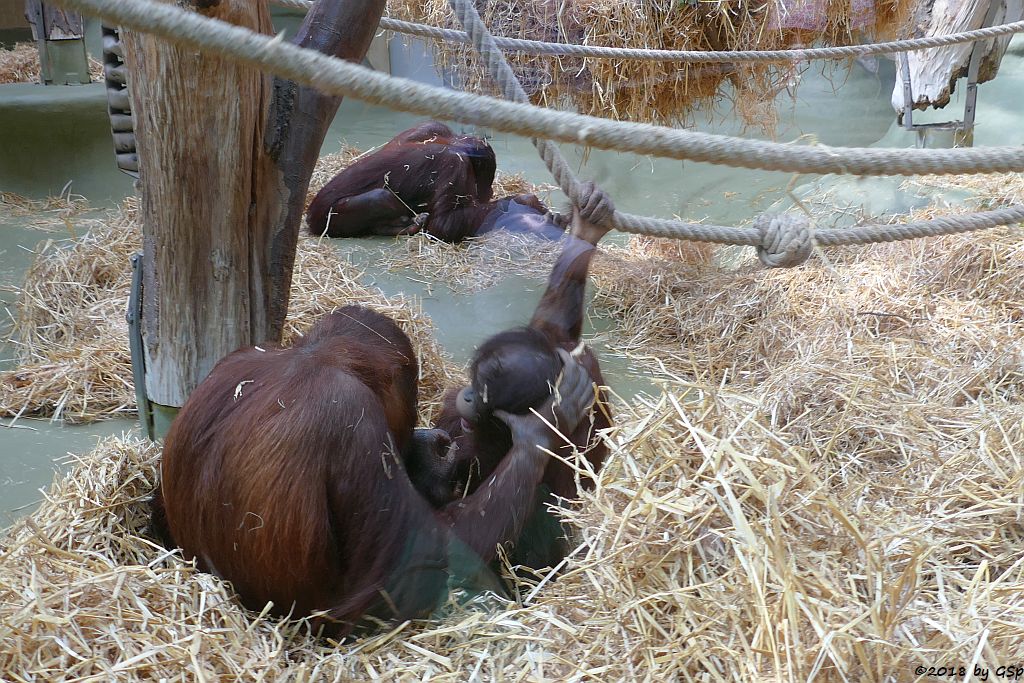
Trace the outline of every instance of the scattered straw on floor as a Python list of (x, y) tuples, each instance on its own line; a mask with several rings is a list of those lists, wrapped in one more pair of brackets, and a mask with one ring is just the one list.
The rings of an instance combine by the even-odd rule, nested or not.
[[(37, 83), (40, 79), (40, 66), (38, 49), (34, 43), (25, 42), (15, 44), (12, 49), (0, 49), (0, 84), (23, 83)], [(92, 81), (100, 81), (104, 79), (103, 67), (101, 63), (89, 57), (89, 73)]]
[(471, 293), (485, 289), (510, 276), (520, 276), (545, 280), (562, 247), (562, 241), (544, 240), (531, 235), (497, 231), (459, 244), (446, 243), (426, 234), (417, 235), (403, 241), (404, 249), (382, 252), (375, 265), (401, 275), (414, 274), (423, 278), (433, 287), (434, 283), (442, 283), (450, 289), (462, 293)]
[[(50, 680), (175, 678), (185, 670), (207, 678), (447, 680), (918, 680), (917, 666), (983, 667), (990, 673), (1024, 659), (1024, 339), (1024, 231), (1018, 227), (939, 239), (827, 251), (799, 269), (766, 271), (716, 258), (714, 249), (696, 254), (659, 240), (637, 239), (594, 260), (595, 312), (612, 317), (609, 342), (632, 354), (639, 367), (668, 379), (665, 395), (620, 408), (608, 438), (612, 452), (594, 491), (566, 515), (579, 545), (558, 580), (537, 586), (521, 582), (516, 599), (456, 607), (436, 621), (398, 626), (393, 631), (332, 648), (312, 642), (285, 624), (242, 612), (219, 581), (189, 568), (143, 539), (144, 498), (152, 490), (157, 449), (127, 438), (106, 441), (55, 485), (43, 507), (0, 539), (0, 678)], [(1012, 193), (1021, 175), (1002, 179)]]
[(50, 223), (56, 221), (62, 221), (76, 216), (89, 209), (89, 204), (85, 197), (70, 192), (70, 183), (68, 190), (59, 196), (48, 197), (44, 199), (32, 199), (12, 192), (0, 192), (0, 208), (6, 216), (20, 217), (33, 216), (33, 227), (46, 227)]
[[(153, 488), (158, 449), (130, 438), (106, 440), (53, 487), (41, 509), (0, 538), (0, 638), (0, 675), (20, 679), (81, 680), (89, 676), (145, 681), (182, 675), (281, 680), (383, 679), (390, 680), (914, 680), (914, 668), (939, 662), (994, 667), (1024, 657), (1024, 567), (1020, 464), (1024, 417), (1019, 405), (973, 406), (960, 416), (967, 422), (937, 449), (861, 466), (859, 452), (840, 445), (821, 452), (772, 428), (770, 415), (752, 397), (693, 387), (686, 403), (673, 394), (619, 415), (610, 458), (596, 489), (567, 518), (581, 545), (557, 580), (537, 587), (522, 583), (516, 602), (491, 601), (453, 609), (435, 622), (402, 625), (386, 633), (333, 647), (311, 641), (291, 625), (242, 611), (219, 580), (195, 571), (144, 538), (145, 498)], [(898, 429), (893, 445), (910, 446), (949, 415), (932, 411)]]
[[(125, 316), (130, 288), (130, 257), (140, 249), (141, 239), (137, 223), (137, 201), (130, 200), (103, 221), (94, 221), (90, 230), (75, 242), (44, 242), (19, 294), (19, 308), (12, 338), (18, 352), (19, 368), (0, 374), (0, 416), (50, 416), (73, 423), (136, 413)], [(421, 411), (428, 420), (446, 387), (457, 381), (458, 371), (434, 340), (431, 321), (423, 315), (418, 304), (401, 297), (388, 297), (359, 283), (360, 272), (338, 258), (330, 243), (301, 237), (292, 282), (293, 294), (285, 329), (286, 341), (315, 322), (321, 315), (343, 305), (355, 303), (371, 306), (393, 317), (411, 337), (421, 362)]]

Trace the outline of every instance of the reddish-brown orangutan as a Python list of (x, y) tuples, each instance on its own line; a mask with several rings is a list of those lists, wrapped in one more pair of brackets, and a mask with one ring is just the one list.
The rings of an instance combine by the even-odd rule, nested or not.
[(353, 237), (369, 235), (407, 235), (423, 230), (441, 240), (455, 242), (500, 228), (534, 232), (547, 237), (559, 237), (564, 229), (535, 195), (527, 194), (492, 201), (492, 186), (496, 167), (495, 154), (485, 140), (471, 136), (456, 136), (445, 124), (429, 121), (402, 132), (379, 149), (359, 159), (338, 174), (319, 191), (307, 210), (307, 224), (312, 234), (334, 237)]
[[(258, 611), (273, 602), (272, 614), (300, 617), (313, 614), (312, 627), (333, 635), (346, 635), (363, 617), (403, 619), (429, 615), (445, 596), (450, 574), (471, 580), (493, 559), (497, 545), (517, 538), (535, 502), (548, 459), (542, 450), (555, 447), (557, 436), (536, 416), (497, 414), (511, 432), (512, 451), (472, 495), (452, 501), (446, 439), (429, 430), (414, 435), (418, 365), (408, 338), (388, 317), (351, 305), (324, 317), (291, 349), (249, 347), (225, 356), (187, 400), (167, 435), (162, 458), (162, 495), (155, 501), (154, 520), (200, 569), (230, 580), (244, 605)], [(566, 353), (556, 402), (552, 397), (540, 411), (564, 431), (574, 430), (594, 397), (589, 374)], [(416, 483), (435, 488), (428, 499), (417, 490)], [(417, 435), (426, 437), (417, 450)]]
[[(470, 494), (495, 471), (512, 447), (513, 441), (507, 425), (497, 417), (500, 413), (527, 414), (530, 408), (543, 403), (560, 369), (558, 350), (571, 350), (579, 345), (584, 311), (584, 292), (589, 265), (598, 242), (608, 229), (595, 224), (613, 211), (609, 197), (588, 183), (585, 205), (573, 211), (573, 231), (553, 268), (547, 288), (528, 326), (504, 331), (486, 340), (477, 350), (470, 366), (471, 386), (447, 392), (437, 427), (449, 433), (458, 462), (453, 476)], [(560, 523), (547, 507), (559, 498), (574, 499), (577, 493), (575, 470), (556, 457), (548, 463), (533, 511), (510, 556), (511, 562), (533, 568), (554, 567), (568, 551)], [(584, 420), (573, 432), (565, 432), (574, 446), (581, 450), (593, 471), (600, 470), (608, 450), (595, 439), (595, 431), (609, 426), (611, 416), (604, 392), (600, 393), (593, 420)], [(578, 359), (599, 387), (604, 383), (596, 355), (587, 347)], [(572, 457), (573, 446), (563, 442), (555, 452), (566, 459)], [(589, 478), (580, 479), (583, 486), (591, 485)]]

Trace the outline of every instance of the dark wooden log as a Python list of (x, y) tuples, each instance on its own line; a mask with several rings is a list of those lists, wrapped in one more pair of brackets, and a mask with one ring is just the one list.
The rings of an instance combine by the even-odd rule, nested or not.
[[(262, 161), (257, 183), (260, 201), (256, 207), (255, 233), (261, 237), (260, 263), (267, 268), (268, 288), (253, 299), (263, 303), (254, 313), (265, 314), (266, 319), (254, 321), (254, 330), (262, 330), (254, 337), (260, 341), (280, 341), (287, 309), (296, 247), (309, 181), (325, 135), (342, 99), (324, 95), (312, 88), (275, 78), (273, 82)], [(308, 14), (293, 43), (357, 63), (362, 61), (368, 50), (384, 9), (386, 0), (320, 0)]]

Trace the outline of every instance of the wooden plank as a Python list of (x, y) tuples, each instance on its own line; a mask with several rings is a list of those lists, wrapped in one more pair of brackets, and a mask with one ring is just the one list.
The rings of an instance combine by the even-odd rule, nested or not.
[(82, 17), (78, 14), (50, 4), (43, 4), (43, 21), (45, 28), (45, 40), (65, 40), (82, 39), (84, 35), (84, 22)]

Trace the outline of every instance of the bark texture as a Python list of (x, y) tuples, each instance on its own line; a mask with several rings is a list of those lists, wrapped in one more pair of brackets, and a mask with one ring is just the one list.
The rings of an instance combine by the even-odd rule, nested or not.
[[(146, 36), (126, 33), (124, 39), (140, 167), (145, 272), (143, 314), (148, 397), (164, 406), (180, 406), (221, 357), (240, 347), (280, 339), (287, 308), (295, 250), (309, 180), (325, 134), (341, 100), (213, 57), (171, 45)], [(384, 8), (384, 0), (322, 0), (311, 10), (294, 42), (358, 62), (365, 55)], [(206, 15), (268, 34), (272, 28), (266, 0), (199, 0), (191, 6)]]

